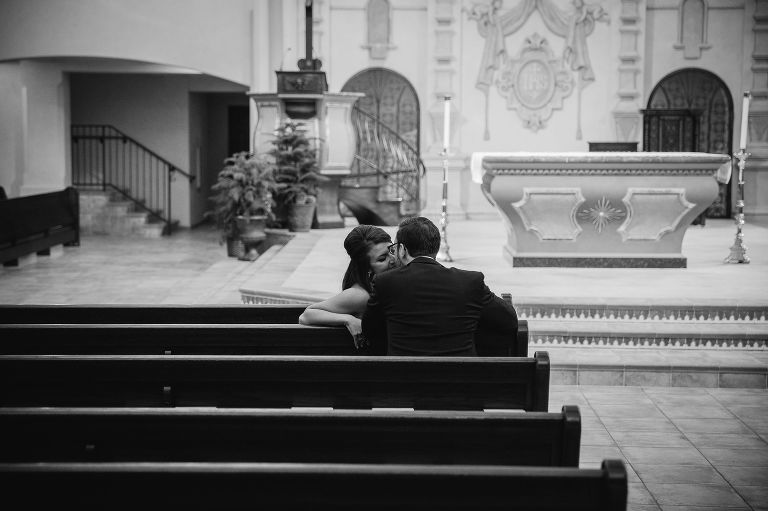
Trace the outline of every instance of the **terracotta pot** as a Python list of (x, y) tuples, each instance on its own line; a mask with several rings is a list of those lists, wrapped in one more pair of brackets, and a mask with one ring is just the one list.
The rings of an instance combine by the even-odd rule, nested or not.
[(246, 244), (253, 244), (264, 240), (266, 237), (265, 229), (266, 225), (266, 215), (260, 215), (258, 216), (251, 216), (247, 221), (245, 217), (237, 217), (237, 226), (240, 239)]
[(311, 228), (313, 222), (314, 214), (316, 207), (316, 203), (303, 204), (292, 204), (289, 210), (288, 223), (289, 232), (308, 232)]

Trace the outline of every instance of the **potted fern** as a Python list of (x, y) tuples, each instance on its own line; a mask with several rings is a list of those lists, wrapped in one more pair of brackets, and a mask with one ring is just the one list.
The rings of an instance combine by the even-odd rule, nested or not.
[(214, 204), (214, 209), (207, 214), (214, 217), (221, 232), (221, 243), (227, 242), (227, 252), (229, 256), (242, 258), (245, 254), (246, 245), (253, 244), (266, 238), (265, 229), (267, 220), (272, 217), (273, 200), (272, 195), (275, 183), (272, 175), (273, 169), (264, 159), (248, 152), (243, 151), (226, 158), (224, 162), (224, 168), (219, 172), (217, 181), (210, 189), (215, 193), (210, 198)]
[(286, 121), (279, 125), (271, 142), (272, 147), (267, 154), (273, 170), (277, 223), (293, 232), (301, 232), (310, 230), (314, 217), (318, 192), (318, 183), (329, 179), (319, 173), (317, 151), (312, 145), (307, 137), (304, 123), (300, 122)]

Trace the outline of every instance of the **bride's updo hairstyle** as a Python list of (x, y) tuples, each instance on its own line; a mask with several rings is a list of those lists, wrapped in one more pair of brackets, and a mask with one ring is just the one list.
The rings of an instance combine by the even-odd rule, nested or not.
[(354, 227), (344, 240), (344, 247), (350, 258), (350, 262), (343, 278), (342, 285), (342, 290), (346, 290), (356, 284), (358, 284), (371, 294), (372, 290), (370, 284), (369, 273), (371, 270), (370, 262), (368, 253), (373, 246), (380, 243), (391, 243), (391, 236), (380, 227), (365, 224)]

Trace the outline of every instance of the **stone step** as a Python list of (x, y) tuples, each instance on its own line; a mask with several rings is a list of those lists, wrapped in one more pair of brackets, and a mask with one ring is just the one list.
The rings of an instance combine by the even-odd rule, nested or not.
[(719, 348), (768, 350), (768, 322), (697, 322), (640, 320), (632, 321), (580, 321), (528, 319), (530, 344), (537, 346), (598, 346), (648, 348), (673, 347), (686, 348)]
[(747, 351), (716, 349), (677, 349), (668, 347), (645, 349), (634, 348), (620, 349), (613, 347), (587, 346), (554, 346), (544, 347), (529, 344), (529, 354), (538, 351), (548, 351), (551, 365), (550, 385), (586, 385), (631, 386), (734, 388), (747, 388), (768, 389), (768, 351)]
[(613, 304), (545, 303), (514, 303), (514, 297), (513, 302), (520, 319), (554, 319), (599, 321), (612, 320), (637, 321), (673, 321), (696, 322), (768, 322), (768, 305), (735, 305), (727, 304), (701, 305), (657, 304), (651, 305)]

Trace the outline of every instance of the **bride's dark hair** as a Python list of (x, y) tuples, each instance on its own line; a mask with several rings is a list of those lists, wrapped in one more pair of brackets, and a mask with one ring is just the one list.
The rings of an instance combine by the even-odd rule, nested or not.
[(380, 227), (362, 224), (354, 227), (344, 240), (344, 247), (350, 258), (350, 262), (343, 278), (342, 283), (342, 290), (348, 289), (355, 284), (358, 284), (371, 294), (370, 278), (369, 273), (371, 269), (368, 253), (373, 246), (380, 243), (391, 243), (391, 236)]

